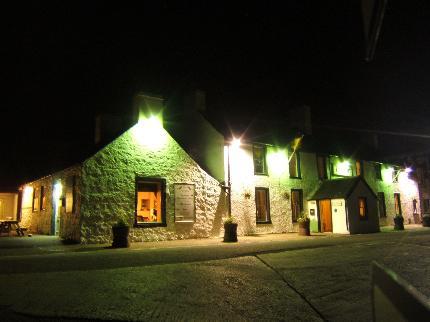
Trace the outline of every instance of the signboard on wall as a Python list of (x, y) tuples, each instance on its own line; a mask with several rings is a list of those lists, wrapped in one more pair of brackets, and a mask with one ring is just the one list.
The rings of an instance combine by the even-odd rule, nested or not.
[(195, 185), (191, 184), (175, 183), (174, 186), (174, 196), (175, 222), (195, 222)]

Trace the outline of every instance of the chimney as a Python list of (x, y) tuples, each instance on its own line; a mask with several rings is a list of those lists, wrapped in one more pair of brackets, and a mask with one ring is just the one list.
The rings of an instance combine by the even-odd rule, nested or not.
[(204, 112), (206, 108), (206, 95), (204, 91), (198, 90), (194, 90), (186, 95), (184, 101), (185, 109), (192, 112)]
[(148, 117), (152, 115), (157, 115), (161, 117), (164, 107), (164, 100), (162, 97), (154, 95), (144, 93), (140, 93), (135, 96), (134, 100), (133, 109), (133, 117), (136, 122), (143, 118)]

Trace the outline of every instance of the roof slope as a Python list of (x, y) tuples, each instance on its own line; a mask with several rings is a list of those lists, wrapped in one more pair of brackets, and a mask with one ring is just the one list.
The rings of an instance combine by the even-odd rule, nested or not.
[(349, 196), (360, 181), (362, 180), (365, 185), (372, 193), (374, 195), (373, 191), (362, 177), (358, 176), (357, 177), (353, 177), (337, 179), (330, 180), (324, 181), (321, 185), (308, 199), (309, 200), (332, 199), (341, 198), (345, 199), (349, 197)]

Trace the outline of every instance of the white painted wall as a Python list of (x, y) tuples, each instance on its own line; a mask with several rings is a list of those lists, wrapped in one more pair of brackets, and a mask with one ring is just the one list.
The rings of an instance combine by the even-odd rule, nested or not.
[(318, 212), (317, 201), (315, 200), (312, 200), (308, 201), (308, 215), (310, 219), (310, 228), (312, 232), (318, 232), (319, 223), (318, 218)]
[(345, 200), (343, 199), (331, 199), (332, 222), (333, 228), (333, 233), (345, 234), (349, 234), (348, 228), (346, 222), (346, 207)]

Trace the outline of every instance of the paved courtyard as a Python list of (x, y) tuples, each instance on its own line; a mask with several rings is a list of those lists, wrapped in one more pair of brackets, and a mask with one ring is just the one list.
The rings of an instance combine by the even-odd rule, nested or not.
[(236, 244), (225, 244), (219, 239), (134, 244), (130, 249), (107, 249), (99, 245), (63, 245), (51, 237), (43, 236), (32, 238), (0, 238), (0, 285), (2, 285), (0, 313), (10, 320), (35, 320), (54, 321), (62, 318), (112, 320), (213, 320), (244, 321), (248, 320), (367, 321), (371, 319), (370, 295), (370, 263), (375, 260), (393, 269), (430, 299), (430, 229), (411, 226), (405, 232), (394, 232), (388, 227), (383, 233), (356, 236), (318, 235), (306, 238), (291, 234), (244, 237)]

